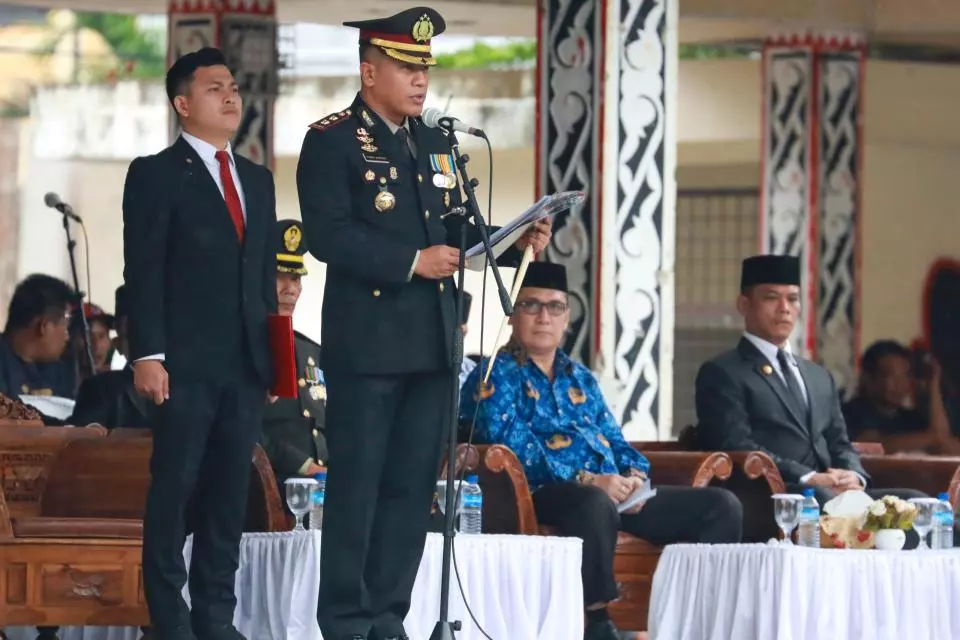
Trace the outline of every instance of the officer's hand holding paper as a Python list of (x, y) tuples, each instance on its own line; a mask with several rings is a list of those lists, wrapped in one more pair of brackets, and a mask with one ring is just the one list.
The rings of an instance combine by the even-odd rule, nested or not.
[[(552, 217), (583, 202), (585, 193), (577, 191), (569, 191), (545, 196), (520, 215), (490, 235), (490, 240), (493, 251), (495, 257), (499, 257), (502, 253), (514, 245), (535, 222)], [(475, 271), (482, 271), (486, 264), (485, 248), (481, 242), (466, 250), (466, 268)]]

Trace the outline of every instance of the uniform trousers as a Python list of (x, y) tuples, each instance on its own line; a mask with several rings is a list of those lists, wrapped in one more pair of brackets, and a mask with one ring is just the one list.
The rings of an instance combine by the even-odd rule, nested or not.
[(326, 431), (330, 460), (327, 478), (318, 611), (318, 620), (324, 639), (337, 640), (354, 636), (385, 638), (401, 636), (424, 546), (439, 469), (446, 415), (450, 414), (452, 372), (441, 371), (398, 375), (361, 375), (326, 369), (327, 388)]
[(658, 494), (646, 502), (638, 514), (619, 514), (613, 500), (599, 487), (574, 483), (563, 483), (543, 486), (533, 494), (534, 505), (539, 523), (555, 527), (558, 535), (582, 538), (582, 574), (585, 605), (611, 602), (620, 596), (614, 573), (614, 562), (618, 532), (624, 531), (656, 545), (684, 542), (705, 543), (737, 543), (741, 538), (743, 515), (741, 503), (733, 493), (719, 488), (658, 487)]

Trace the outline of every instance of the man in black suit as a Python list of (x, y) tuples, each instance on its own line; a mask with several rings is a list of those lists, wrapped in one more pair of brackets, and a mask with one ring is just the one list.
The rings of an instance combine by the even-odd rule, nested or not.
[[(66, 422), (73, 425), (81, 426), (98, 424), (108, 429), (119, 427), (142, 428), (149, 426), (147, 419), (147, 399), (139, 394), (134, 386), (132, 365), (128, 362), (123, 369), (104, 372), (87, 379), (80, 386), (72, 415)], [(125, 357), (129, 357), (128, 326), (128, 309), (125, 286), (121, 285), (115, 292), (114, 324), (117, 335), (117, 350)]]
[[(800, 315), (800, 266), (797, 257), (764, 255), (747, 258), (742, 265), (741, 292), (736, 305), (745, 320), (745, 332), (736, 349), (728, 351), (703, 364), (696, 379), (696, 406), (699, 424), (697, 432), (703, 448), (719, 450), (761, 450), (773, 459), (790, 490), (796, 493), (813, 486), (820, 506), (842, 491), (868, 488), (870, 479), (848, 437), (837, 391), (831, 374), (821, 366), (792, 354), (789, 339)], [(905, 489), (892, 490), (867, 489), (877, 497), (892, 493), (904, 498), (924, 495)]]
[[(427, 89), (431, 38), (443, 32), (445, 24), (438, 12), (421, 6), (387, 18), (345, 24), (360, 29), (360, 93), (350, 108), (313, 123), (304, 140), (297, 177), (302, 217), (310, 251), (327, 265), (323, 310), (321, 351), (328, 392), (326, 420), (330, 464), (327, 482), (318, 620), (325, 640), (407, 639), (403, 626), (423, 548), (439, 466), (443, 428), (453, 409), (459, 360), (455, 355), (455, 335), (462, 342), (453, 294), (459, 257), (458, 240), (463, 219), (445, 213), (461, 202), (449, 141), (441, 131), (425, 127), (420, 117)], [(542, 251), (549, 238), (549, 224), (541, 224), (517, 243)], [(500, 258), (515, 265), (521, 254), (515, 247)], [(468, 246), (476, 242), (478, 233), (469, 225)]]
[[(232, 153), (230, 141), (241, 121), (241, 99), (234, 79), (219, 50), (206, 48), (179, 58), (167, 73), (166, 90), (183, 130), (173, 145), (153, 156), (134, 159), (128, 171), (123, 200), (125, 279), (129, 301), (129, 343), (136, 390), (149, 399), (153, 436), (152, 477), (144, 522), (143, 576), (145, 593), (157, 640), (243, 638), (232, 626), (235, 606), (234, 583), (246, 506), (252, 452), (260, 434), (264, 399), (272, 379), (266, 316), (276, 311), (275, 253), (272, 241), (276, 222), (273, 178), (269, 170)], [(189, 579), (192, 608), (189, 614), (180, 593), (187, 579), (182, 552), (185, 537), (184, 510), (195, 489), (198, 509)]]

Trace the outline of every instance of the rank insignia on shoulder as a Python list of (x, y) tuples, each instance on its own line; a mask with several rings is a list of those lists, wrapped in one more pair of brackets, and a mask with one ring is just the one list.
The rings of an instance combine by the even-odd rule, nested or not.
[(351, 110), (348, 109), (343, 111), (329, 115), (309, 125), (311, 128), (323, 131), (338, 123), (345, 121), (351, 114)]

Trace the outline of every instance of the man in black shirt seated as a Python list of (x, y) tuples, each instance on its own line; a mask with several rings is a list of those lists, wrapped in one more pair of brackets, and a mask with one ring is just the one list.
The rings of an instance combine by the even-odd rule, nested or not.
[(67, 345), (71, 305), (75, 299), (73, 290), (62, 280), (43, 274), (33, 274), (19, 283), (9, 304), (5, 329), (0, 339), (0, 393), (13, 398), (23, 395), (52, 396), (72, 398), (74, 390), (72, 370), (61, 359)]
[[(68, 423), (78, 426), (98, 424), (108, 429), (123, 427), (146, 428), (148, 424), (147, 419), (147, 401), (137, 393), (133, 384), (133, 371), (129, 363), (121, 370), (103, 372), (85, 380), (80, 387), (73, 413)], [(116, 291), (114, 324), (117, 335), (117, 350), (126, 357), (129, 352), (127, 338), (127, 299), (125, 286), (121, 285)]]
[(960, 455), (960, 441), (952, 435), (943, 403), (940, 366), (934, 362), (929, 375), (929, 398), (925, 412), (908, 407), (912, 389), (912, 364), (909, 350), (898, 342), (890, 340), (882, 340), (873, 343), (863, 354), (858, 395), (843, 405), (842, 409), (850, 440), (882, 442), (887, 453), (910, 452), (951, 455)]

